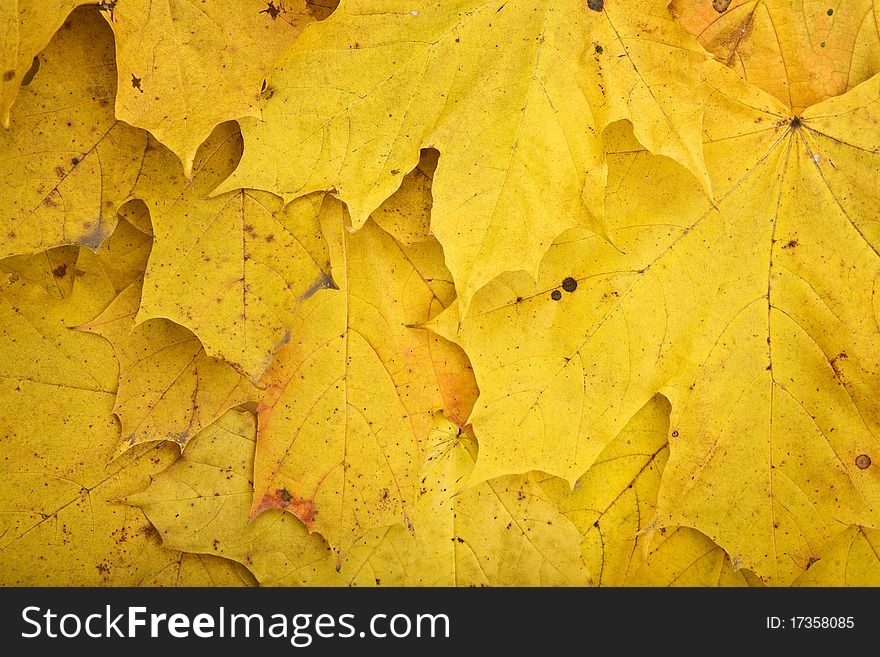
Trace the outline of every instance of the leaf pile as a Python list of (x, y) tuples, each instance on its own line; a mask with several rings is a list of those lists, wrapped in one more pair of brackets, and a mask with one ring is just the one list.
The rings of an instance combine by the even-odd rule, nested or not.
[(22, 1), (1, 11), (0, 259), (0, 562), (6, 585), (359, 586), (848, 586), (880, 583), (880, 221), (880, 49), (873, 2), (654, 0), (461, 0), (442, 3), (352, 0), (326, 7), (305, 0), (167, 3), (139, 0), (39, 3)]

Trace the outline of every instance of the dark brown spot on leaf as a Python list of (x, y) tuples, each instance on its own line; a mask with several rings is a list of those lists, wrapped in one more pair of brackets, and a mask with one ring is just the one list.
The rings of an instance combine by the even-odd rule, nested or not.
[(591, 10), (599, 12), (603, 11), (604, 7), (604, 0), (587, 0), (587, 5)]
[(575, 291), (577, 288), (577, 282), (574, 278), (570, 277), (566, 277), (562, 283), (562, 287), (565, 291), (570, 293)]
[(858, 468), (864, 470), (871, 466), (872, 461), (870, 457), (865, 454), (861, 454), (856, 457), (855, 462)]
[(829, 362), (834, 372), (835, 378), (840, 380), (844, 377), (844, 373), (841, 365), (841, 361), (849, 358), (845, 352), (840, 352), (839, 354), (832, 358)]
[(40, 68), (41, 63), (39, 57), (34, 57), (32, 64), (30, 68), (24, 76), (21, 83), (22, 87), (28, 86), (33, 80), (38, 72)]
[(801, 119), (800, 117), (796, 116), (790, 121), (790, 126), (792, 129), (796, 129), (800, 128), (802, 124)]
[(604, 48), (600, 45), (599, 44), (595, 44), (595, 53), (597, 54), (601, 54), (604, 52)]
[(11, 69), (6, 71), (3, 74), (3, 80), (7, 82), (12, 80), (15, 76), (15, 70)]
[(66, 275), (67, 269), (67, 264), (60, 264), (59, 266), (52, 270), (52, 274), (57, 278), (62, 278)]
[(798, 240), (794, 239), (789, 241), (781, 248), (786, 249), (791, 249), (797, 247), (799, 243)]
[(279, 498), (284, 502), (289, 502), (292, 498), (291, 494), (285, 489), (280, 489), (278, 492)]
[(258, 13), (267, 13), (274, 22), (277, 18), (279, 14), (287, 12), (283, 5), (280, 1), (277, 7), (273, 1), (269, 1), (266, 8)]
[(730, 4), (731, 4), (731, 0), (713, 0), (712, 5), (715, 10), (719, 13), (722, 13), (727, 10)]
[(559, 301), (562, 297), (562, 293), (558, 290), (553, 290), (551, 294), (551, 298), (555, 301)]
[(680, 435), (679, 434), (678, 430), (673, 430), (671, 434), (672, 438), (676, 438)]
[(113, 22), (114, 18), (114, 11), (117, 4), (118, 0), (104, 0), (98, 4), (99, 11), (108, 12), (110, 15), (110, 21)]
[(131, 79), (131, 83), (133, 88), (143, 93), (143, 89), (141, 87), (141, 79), (133, 74), (132, 73)]

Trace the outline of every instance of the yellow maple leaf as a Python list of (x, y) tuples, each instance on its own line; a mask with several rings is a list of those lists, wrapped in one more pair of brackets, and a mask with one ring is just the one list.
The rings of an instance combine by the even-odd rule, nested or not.
[(669, 453), (667, 442), (670, 406), (666, 399), (657, 395), (633, 417), (622, 432), (603, 451), (592, 467), (579, 479), (572, 490), (564, 480), (553, 477), (542, 480), (541, 484), (564, 515), (572, 521), (582, 535), (581, 549), (588, 567), (600, 586), (743, 586), (747, 584), (746, 571), (735, 571), (730, 559), (723, 550), (698, 531), (688, 528), (662, 529), (652, 532), (647, 529), (655, 513), (661, 478)]
[(611, 121), (631, 119), (638, 137), (650, 150), (679, 159), (709, 187), (700, 146), (701, 111), (696, 93), (703, 54), (697, 43), (672, 20), (662, 0), (633, 4), (615, 0), (589, 4), (581, 0), (497, 1), (470, 0), (446, 6), (422, 1), (376, 3), (371, 0), (344, 1), (328, 20), (312, 25), (280, 59), (267, 78), (261, 119), (244, 118), (241, 123), (247, 146), (240, 168), (221, 188), (258, 187), (290, 198), (318, 190), (333, 190), (349, 206), (356, 229), (396, 189), (405, 173), (416, 167), (421, 147), (435, 147), (442, 155), (433, 183), (432, 231), (443, 244), (463, 308), (477, 290), (501, 272), (520, 269), (534, 272), (551, 241), (567, 228), (582, 224), (604, 234), (602, 221), (605, 172), (601, 133)]
[[(504, 472), (542, 469), (574, 482), (630, 418), (658, 390), (672, 399), (671, 457), (665, 471), (657, 508), (661, 524), (697, 528), (729, 552), (736, 567), (746, 567), (771, 583), (788, 584), (847, 525), (880, 523), (880, 485), (870, 466), (880, 452), (877, 400), (880, 333), (874, 312), (874, 282), (880, 274), (880, 261), (873, 240), (876, 191), (859, 176), (876, 156), (877, 78), (794, 117), (785, 106), (716, 65), (710, 78), (705, 123), (706, 160), (719, 198), (714, 205), (683, 169), (670, 160), (649, 155), (621, 134), (609, 179), (608, 216), (617, 249), (587, 233), (572, 231), (559, 239), (545, 259), (537, 283), (518, 273), (505, 276), (481, 290), (463, 321), (451, 310), (437, 321), (438, 330), (457, 338), (473, 362), (481, 395), (471, 420), (481, 445), (475, 482)], [(664, 180), (647, 194), (644, 180)]]
[(95, 249), (115, 227), (117, 208), (129, 194), (144, 156), (146, 134), (116, 120), (112, 106), (115, 89), (115, 74), (112, 63), (113, 36), (93, 10), (79, 9), (70, 17), (40, 57), (41, 66), (33, 80), (23, 88), (13, 111), (13, 127), (0, 133), (0, 188), (0, 257), (37, 252), (64, 244), (83, 244)]
[(807, 107), (827, 98), (842, 94), (880, 71), (880, 41), (875, 0), (849, 0), (845, 2), (829, 2), (825, 0), (678, 0), (671, 0), (670, 10), (720, 61), (740, 72), (744, 78), (782, 100), (797, 114)]
[(118, 294), (143, 277), (152, 246), (151, 235), (143, 232), (124, 219), (120, 219), (111, 235), (105, 240), (97, 251), (98, 262)]
[(283, 3), (258, 0), (213, 0), (207, 3), (178, 2), (173, 0), (128, 0), (120, 3), (105, 3), (104, 14), (116, 37), (116, 56), (118, 72), (117, 116), (131, 125), (146, 129), (182, 160), (186, 176), (191, 178), (196, 151), (218, 124), (245, 116), (259, 116), (258, 105), (263, 79), (274, 59), (297, 38), (302, 30), (313, 18), (304, 0), (287, 0)]
[(875, 529), (860, 527), (850, 527), (839, 533), (820, 560), (809, 564), (808, 569), (793, 582), (794, 586), (821, 586), (832, 587), (855, 586), (880, 586), (880, 532)]
[(203, 428), (212, 423), (227, 410), (253, 397), (255, 392), (247, 381), (227, 364), (207, 356), (200, 342), (190, 331), (167, 320), (153, 319), (136, 325), (134, 319), (140, 306), (141, 281), (136, 281), (123, 290), (98, 317), (78, 328), (91, 331), (104, 337), (112, 344), (120, 369), (119, 387), (114, 409), (122, 424), (120, 450), (145, 442), (171, 440), (183, 446)]
[(248, 522), (254, 454), (254, 421), (249, 415), (230, 412), (194, 439), (180, 461), (155, 477), (149, 489), (128, 498), (128, 502), (142, 508), (162, 533), (164, 543), (174, 549), (225, 556), (247, 565), (263, 585), (330, 585), (367, 586), (584, 585), (590, 581), (577, 549), (580, 537), (573, 525), (555, 508), (532, 476), (505, 477), (457, 494), (461, 479), (473, 465), (474, 440), (461, 433), (460, 428), (438, 413), (433, 426), (420, 493), (412, 518), (412, 533), (400, 524), (380, 529), (352, 545), (338, 567), (325, 542), (289, 514), (273, 509)]
[(79, 253), (79, 247), (73, 246), (61, 246), (37, 254), (13, 256), (0, 261), (0, 272), (14, 274), (39, 286), (48, 294), (56, 299), (63, 299), (68, 297), (72, 290), (75, 278), (74, 269)]
[(117, 460), (112, 459), (119, 431), (112, 413), (116, 387), (116, 365), (109, 347), (98, 337), (69, 329), (99, 311), (115, 294), (95, 255), (84, 250), (77, 265), (79, 269), (71, 294), (65, 299), (55, 299), (38, 286), (14, 274), (4, 275), (0, 287), (0, 391), (5, 407), (0, 419), (4, 456), (0, 468), (0, 567), (3, 585), (174, 585), (243, 584), (247, 577), (230, 561), (202, 562), (160, 547), (155, 530), (141, 513), (112, 501), (146, 486), (150, 476), (166, 468), (177, 456), (177, 448), (170, 445), (137, 448)]
[(34, 69), (38, 70), (42, 63), (37, 57), (38, 53), (43, 50), (74, 9), (81, 5), (89, 3), (93, 0), (13, 0), (0, 5), (0, 83), (0, 121), (6, 129), (11, 126), (11, 108), (18, 94), (20, 87)]
[(290, 340), (295, 309), (317, 290), (335, 285), (329, 274), (329, 261), (318, 219), (323, 204), (320, 194), (303, 197), (285, 206), (280, 198), (265, 192), (241, 190), (206, 199), (207, 192), (228, 175), (241, 155), (241, 137), (234, 123), (219, 125), (200, 152), (194, 182), (190, 186), (173, 163), (173, 155), (157, 144), (149, 151), (133, 194), (144, 201), (150, 213), (155, 242), (144, 281), (142, 305), (137, 317), (138, 323), (154, 318), (167, 318), (193, 331), (210, 355), (227, 361), (254, 381), (258, 380), (278, 349)]
[(411, 245), (428, 239), (432, 236), (430, 226), (432, 202), (432, 180), (438, 163), (439, 153), (433, 149), (424, 149), (418, 164), (403, 180), (400, 187), (378, 208), (372, 213), (371, 218), (376, 224), (402, 244)]
[(459, 349), (427, 331), (408, 327), (430, 318), (455, 298), (446, 276), (434, 276), (431, 271), (444, 271), (442, 253), (436, 240), (405, 250), (372, 222), (353, 234), (344, 226), (341, 206), (337, 203), (336, 217), (326, 216), (322, 227), (330, 247), (337, 290), (320, 290), (302, 304), (291, 332), (297, 337), (282, 349), (260, 383), (266, 390), (259, 407), (259, 432), (256, 462), (254, 515), (267, 508), (282, 507), (297, 515), (311, 530), (320, 532), (339, 553), (376, 527), (406, 522), (415, 494), (421, 451), (435, 410), (444, 408), (462, 424), (469, 410), (468, 400), (474, 388), (469, 364)]
[(149, 487), (126, 498), (127, 503), (141, 508), (158, 530), (167, 548), (197, 555), (218, 555), (240, 563), (250, 570), (262, 585), (312, 586), (340, 584), (333, 555), (321, 536), (310, 533), (298, 519), (281, 510), (267, 511), (251, 521), (248, 517), (253, 495), (253, 469), (255, 442), (255, 422), (252, 413), (229, 411), (193, 439), (179, 460), (152, 479)]

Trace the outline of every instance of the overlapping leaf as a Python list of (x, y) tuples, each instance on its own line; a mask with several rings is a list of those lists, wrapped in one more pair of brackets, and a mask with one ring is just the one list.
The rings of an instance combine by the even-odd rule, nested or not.
[(196, 436), (178, 461), (155, 477), (148, 488), (127, 498), (127, 503), (141, 508), (158, 530), (166, 548), (197, 554), (218, 555), (237, 561), (247, 567), (262, 585), (326, 585), (339, 584), (333, 556), (325, 541), (318, 534), (310, 534), (303, 524), (290, 514), (279, 510), (269, 511), (250, 521), (248, 517), (253, 495), (253, 473), (255, 442), (255, 421), (249, 412), (230, 411)]
[(674, 15), (722, 62), (740, 72), (744, 78), (780, 99), (796, 113), (824, 99), (844, 93), (880, 71), (880, 25), (878, 21), (878, 7), (875, 0), (849, 0), (845, 2), (830, 2), (817, 0), (672, 0), (670, 8)]
[(600, 132), (618, 118), (633, 120), (637, 136), (653, 151), (675, 157), (707, 184), (699, 136), (701, 113), (695, 89), (702, 59), (698, 45), (672, 21), (663, 1), (635, 4), (614, 0), (587, 4), (582, 0), (504, 1), (463, 0), (455, 3), (344, 1), (330, 18), (308, 28), (268, 75), (261, 119), (242, 120), (247, 149), (240, 168), (223, 189), (239, 186), (265, 188), (290, 198), (314, 191), (333, 189), (349, 208), (356, 228), (397, 188), (404, 174), (415, 167), (422, 147), (436, 147), (442, 155), (434, 181), (433, 231), (443, 245), (464, 308), (478, 288), (503, 271), (522, 269), (534, 272), (551, 241), (568, 227), (586, 224), (601, 233), (605, 168)]
[(744, 571), (735, 571), (730, 559), (723, 550), (698, 531), (688, 528), (661, 529), (650, 533), (649, 526), (654, 516), (661, 478), (669, 453), (667, 442), (670, 409), (668, 401), (656, 395), (631, 420), (621, 434), (612, 441), (589, 470), (577, 482), (573, 490), (560, 478), (548, 478), (540, 482), (562, 513), (574, 523), (583, 537), (581, 547), (585, 561), (601, 586), (743, 586), (748, 583)]
[(226, 360), (254, 381), (259, 378), (278, 349), (290, 340), (296, 308), (317, 290), (335, 285), (330, 277), (328, 256), (317, 219), (321, 208), (321, 195), (303, 197), (285, 206), (279, 198), (265, 192), (242, 190), (207, 199), (206, 194), (231, 171), (241, 154), (241, 139), (235, 123), (218, 127), (200, 152), (194, 182), (191, 186), (173, 163), (174, 156), (157, 144), (148, 153), (134, 194), (143, 200), (149, 210), (154, 234), (154, 245), (144, 283), (142, 306), (137, 322), (164, 317), (191, 330), (199, 338), (209, 355)]
[(353, 234), (345, 227), (341, 205), (329, 198), (336, 215), (325, 214), (324, 232), (330, 244), (336, 290), (319, 290), (300, 307), (291, 333), (298, 337), (282, 349), (260, 383), (267, 391), (260, 402), (254, 513), (276, 506), (293, 512), (312, 530), (321, 532), (333, 548), (340, 552), (377, 527), (409, 522), (410, 507), (414, 500), (421, 454), (434, 411), (443, 408), (458, 421), (466, 419), (474, 386), (468, 361), (458, 348), (424, 330), (411, 328), (449, 305), (454, 297), (436, 240), (406, 251), (372, 222)]
[(115, 35), (118, 72), (117, 116), (128, 123), (147, 130), (181, 159), (187, 176), (191, 178), (196, 151), (219, 123), (246, 116), (258, 116), (258, 103), (263, 79), (274, 59), (295, 40), (304, 27), (313, 20), (305, 1), (265, 2), (261, 0), (213, 0), (201, 3), (181, 2), (174, 0), (126, 0), (103, 3), (102, 10)]
[(146, 486), (150, 477), (176, 459), (177, 449), (170, 445), (138, 448), (112, 461), (119, 430), (112, 412), (116, 386), (116, 365), (109, 346), (97, 337), (70, 329), (94, 315), (113, 297), (115, 291), (91, 252), (82, 252), (72, 293), (67, 299), (54, 299), (38, 286), (16, 275), (4, 275), (0, 288), (0, 395), (4, 401), (0, 422), (4, 457), (0, 463), (0, 563), (4, 585), (174, 585), (243, 584), (247, 575), (229, 561), (204, 562), (161, 548), (154, 530), (140, 511), (113, 503), (114, 499)]
[[(880, 260), (868, 236), (874, 213), (871, 190), (855, 174), (876, 158), (877, 80), (794, 118), (778, 103), (720, 69), (711, 81), (706, 117), (706, 156), (720, 200), (715, 207), (676, 163), (641, 152), (637, 144), (621, 143), (610, 180), (609, 218), (616, 249), (592, 236), (571, 232), (559, 240), (547, 256), (537, 283), (511, 274), (484, 288), (460, 326), (459, 340), (472, 360), (482, 394), (472, 420), (482, 446), (475, 476), (479, 481), (503, 471), (541, 469), (575, 480), (637, 409), (659, 390), (667, 391), (673, 403), (670, 459), (661, 489), (658, 514), (663, 524), (698, 528), (732, 554), (734, 565), (747, 567), (772, 583), (789, 583), (847, 525), (880, 523), (880, 485), (867, 463), (879, 452), (877, 395), (880, 336), (872, 302)], [(646, 193), (644, 180), (665, 180), (664, 187)], [(459, 325), (449, 314), (439, 323), (452, 331)]]
[(141, 284), (138, 280), (121, 292), (100, 316), (79, 328), (102, 335), (112, 344), (120, 369), (119, 387), (114, 410), (122, 424), (121, 448), (161, 440), (171, 440), (183, 446), (203, 428), (214, 422), (227, 410), (251, 399), (255, 392), (247, 381), (227, 364), (207, 356), (200, 342), (190, 331), (167, 320), (155, 319), (136, 325), (134, 319), (140, 306)]
[(857, 586), (880, 586), (880, 533), (875, 529), (860, 527), (849, 527), (836, 537), (821, 559), (814, 563), (809, 564), (808, 570), (798, 577), (793, 583), (797, 586), (819, 586), (834, 587)]
[(147, 135), (116, 120), (112, 107), (115, 90), (112, 35), (93, 10), (79, 9), (67, 20), (49, 46), (40, 55), (40, 68), (31, 82), (23, 88), (12, 114), (12, 129), (0, 133), (0, 189), (0, 257), (38, 252), (63, 244), (82, 244), (96, 249), (115, 226), (117, 209), (129, 194), (143, 160)]
[(181, 550), (226, 556), (247, 565), (262, 584), (387, 586), (404, 585), (559, 585), (586, 584), (589, 580), (578, 551), (580, 537), (572, 524), (556, 509), (532, 477), (507, 477), (455, 494), (473, 463), (473, 442), (439, 413), (435, 422), (419, 497), (412, 516), (412, 532), (399, 524), (378, 530), (352, 546), (338, 567), (325, 542), (290, 515), (274, 509), (248, 522), (254, 449), (254, 421), (244, 414), (229, 413), (193, 441), (180, 461), (155, 478), (149, 489), (128, 499), (142, 508), (161, 531), (166, 546)]
[(0, 5), (0, 97), (0, 121), (6, 129), (11, 126), (11, 108), (18, 94), (20, 87), (34, 71), (39, 69), (43, 62), (36, 57), (48, 44), (57, 30), (61, 27), (70, 13), (78, 6), (89, 3), (89, 0), (13, 0)]

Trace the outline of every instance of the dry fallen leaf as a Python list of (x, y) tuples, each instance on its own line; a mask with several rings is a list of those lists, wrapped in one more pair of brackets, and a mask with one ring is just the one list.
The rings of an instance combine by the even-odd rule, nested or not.
[(227, 364), (207, 356), (200, 342), (190, 331), (167, 320), (153, 319), (136, 325), (134, 319), (140, 306), (141, 282), (136, 281), (123, 290), (97, 318), (78, 327), (101, 335), (112, 344), (120, 370), (119, 387), (114, 410), (122, 423), (121, 450), (142, 443), (169, 439), (185, 447), (190, 438), (220, 417), (225, 411), (254, 397), (255, 392), (247, 381)]
[[(880, 452), (880, 412), (874, 392), (880, 385), (880, 338), (873, 301), (880, 260), (872, 242), (875, 192), (857, 176), (877, 153), (878, 78), (794, 117), (780, 104), (718, 65), (708, 83), (705, 123), (706, 159), (718, 197), (717, 206), (705, 197), (697, 182), (673, 161), (647, 154), (629, 137), (612, 146), (608, 216), (615, 248), (591, 235), (572, 231), (558, 240), (545, 259), (537, 283), (515, 273), (501, 277), (477, 294), (469, 314), (460, 322), (452, 309), (437, 321), (438, 330), (457, 338), (472, 361), (482, 394), (471, 419), (481, 447), (474, 476), (477, 481), (505, 472), (541, 469), (574, 481), (643, 404), (658, 390), (672, 399), (671, 456), (661, 484), (658, 515), (663, 525), (696, 527), (728, 551), (735, 562), (775, 584), (789, 584), (847, 525), (880, 523), (880, 484), (869, 464)], [(664, 180), (664, 186), (646, 188), (645, 181)]]
[(173, 156), (161, 146), (154, 145), (144, 163), (134, 194), (143, 199), (149, 211), (154, 235), (154, 245), (144, 281), (142, 306), (136, 321), (167, 318), (191, 330), (200, 339), (209, 355), (225, 360), (256, 382), (279, 349), (290, 340), (296, 308), (318, 290), (332, 286), (327, 249), (320, 231), (321, 194), (304, 197), (284, 206), (281, 199), (265, 192), (240, 190), (209, 199), (205, 195), (232, 170), (241, 154), (241, 138), (235, 123), (220, 125), (205, 144), (196, 163), (194, 183), (190, 186), (173, 163)]
[(573, 490), (560, 478), (545, 478), (541, 484), (563, 514), (573, 522), (583, 536), (581, 547), (586, 564), (601, 586), (746, 586), (748, 581), (746, 571), (735, 571), (730, 559), (723, 550), (698, 531), (685, 527), (648, 532), (649, 524), (654, 517), (661, 478), (669, 453), (667, 442), (670, 406), (667, 400), (658, 395), (653, 398), (630, 421), (622, 432), (605, 449), (593, 465), (577, 482)]
[(600, 585), (625, 586), (859, 585), (876, 581), (880, 506), (880, 323), (875, 291), (880, 275), (880, 75), (880, 49), (874, 0), (827, 4), (812, 0), (653, 0), (461, 0), (454, 4), (393, 0), (249, 0), (191, 4), (165, 0), (114, 0), (76, 9), (79, 2), (19, 0), (0, 10), (0, 116), (10, 128), (0, 136), (0, 475), (0, 562), (7, 584), (426, 586)]
[(311, 534), (297, 518), (281, 510), (267, 511), (251, 521), (248, 517), (253, 495), (253, 468), (255, 444), (255, 424), (253, 414), (239, 411), (229, 411), (192, 440), (179, 460), (154, 478), (146, 490), (129, 496), (125, 502), (141, 508), (160, 533), (163, 545), (170, 549), (202, 555), (219, 555), (236, 561), (247, 567), (262, 585), (326, 585), (339, 584), (333, 556), (325, 541), (318, 534)]
[(442, 244), (464, 309), (477, 289), (502, 272), (523, 269), (534, 272), (551, 241), (567, 228), (582, 224), (604, 233), (602, 221), (605, 173), (601, 134), (607, 124), (622, 118), (633, 120), (637, 137), (653, 151), (679, 159), (708, 186), (700, 143), (701, 108), (696, 93), (703, 54), (695, 41), (671, 19), (664, 0), (635, 4), (614, 0), (592, 4), (577, 0), (461, 2), (454, 6), (417, 1), (376, 3), (371, 0), (345, 0), (328, 19), (312, 26), (280, 58), (267, 78), (261, 119), (243, 118), (241, 124), (247, 147), (240, 168), (221, 188), (258, 187), (291, 198), (314, 191), (333, 189), (348, 206), (356, 229), (397, 188), (405, 174), (417, 165), (420, 148), (434, 147), (442, 153), (433, 184), (432, 230)]
[(4, 275), (0, 287), (0, 397), (4, 401), (0, 422), (4, 458), (0, 462), (0, 568), (4, 585), (241, 585), (249, 582), (246, 575), (231, 561), (201, 561), (160, 547), (156, 532), (140, 511), (115, 503), (115, 499), (147, 486), (150, 476), (162, 470), (176, 458), (179, 450), (170, 444), (137, 448), (113, 461), (119, 430), (112, 412), (116, 387), (116, 365), (109, 346), (98, 337), (70, 329), (90, 317), (113, 297), (114, 290), (94, 255), (86, 250), (79, 255), (78, 272), (70, 297), (55, 299), (38, 286), (14, 274)]
[(41, 66), (34, 79), (23, 88), (12, 112), (12, 128), (0, 132), (0, 189), (0, 256), (34, 253), (65, 244), (83, 244), (95, 249), (112, 231), (116, 223), (116, 210), (130, 193), (144, 156), (147, 135), (115, 119), (112, 106), (115, 90), (112, 34), (95, 12), (84, 8), (76, 11), (63, 25), (47, 48), (39, 55)]
[(78, 6), (89, 3), (90, 0), (17, 0), (0, 5), (0, 83), (0, 121), (6, 129), (11, 125), (11, 108), (19, 92), (19, 88), (43, 63), (36, 57), (46, 46), (71, 12)]
[(875, 0), (850, 0), (843, 2), (808, 0), (737, 0), (722, 2), (706, 0), (671, 0), (670, 10), (681, 22), (718, 60), (735, 69), (746, 79), (786, 103), (795, 114), (820, 101), (846, 92), (880, 71), (880, 33)]
[(794, 586), (815, 586), (838, 587), (850, 586), (873, 587), (880, 586), (880, 533), (875, 529), (860, 527), (850, 527), (839, 534), (834, 540), (821, 559), (811, 564), (808, 569), (794, 581)]
[(353, 234), (345, 226), (341, 205), (327, 198), (336, 212), (324, 214), (324, 233), (331, 249), (332, 277), (339, 289), (317, 291), (297, 311), (292, 341), (281, 350), (260, 383), (267, 390), (259, 404), (254, 513), (279, 506), (297, 515), (312, 531), (319, 531), (339, 553), (376, 527), (408, 522), (408, 510), (414, 500), (421, 452), (435, 410), (446, 408), (450, 416), (463, 423), (474, 386), (468, 362), (458, 348), (424, 330), (409, 327), (429, 319), (454, 299), (448, 277), (436, 278), (425, 272), (443, 271), (442, 253), (435, 241), (406, 250), (371, 222)]
[(381, 529), (351, 546), (338, 568), (325, 543), (289, 514), (273, 509), (248, 522), (252, 483), (254, 428), (250, 415), (230, 413), (193, 440), (180, 461), (158, 476), (147, 490), (128, 499), (129, 503), (140, 506), (161, 531), (165, 545), (183, 551), (222, 555), (247, 565), (263, 585), (435, 586), (518, 585), (583, 585), (590, 582), (578, 551), (580, 536), (571, 523), (552, 504), (532, 477), (506, 477), (455, 495), (459, 483), (473, 464), (473, 440), (461, 434), (459, 428), (438, 413), (431, 435), (430, 456), (423, 474), (420, 495), (415, 505), (412, 533), (401, 524)]
[(118, 70), (117, 116), (131, 125), (146, 129), (181, 159), (186, 177), (191, 177), (197, 150), (218, 124), (245, 116), (259, 116), (258, 105), (263, 79), (275, 58), (294, 41), (305, 26), (313, 20), (304, 0), (266, 3), (262, 0), (215, 0), (199, 3), (145, 0), (127, 0), (103, 4), (102, 11), (116, 38), (116, 55)]

